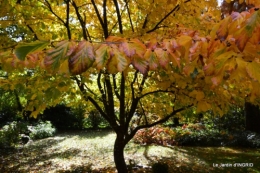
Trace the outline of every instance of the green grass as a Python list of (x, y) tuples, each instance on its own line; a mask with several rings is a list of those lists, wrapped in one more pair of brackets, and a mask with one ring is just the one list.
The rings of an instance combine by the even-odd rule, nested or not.
[[(84, 172), (90, 172), (91, 168), (95, 172), (114, 172), (113, 151), (113, 143), (116, 135), (110, 131), (86, 131), (84, 132), (66, 132), (55, 135), (57, 136), (35, 141), (23, 147), (21, 146), (17, 149), (8, 151), (0, 150), (0, 173), (19, 172)], [(228, 172), (233, 173), (256, 172), (260, 172), (260, 149), (231, 148), (217, 147), (166, 147), (150, 145), (152, 146), (141, 146), (130, 142), (125, 149), (125, 157), (127, 164), (131, 158), (136, 164), (144, 166), (151, 166), (151, 163), (159, 161), (168, 163), (170, 172), (180, 173), (193, 172), (203, 173), (207, 172), (218, 173)], [(233, 167), (233, 163), (254, 163), (253, 167), (247, 167), (243, 168)], [(232, 167), (219, 168), (212, 165), (221, 164), (231, 164)], [(150, 170), (146, 170), (146, 172), (150, 172)]]

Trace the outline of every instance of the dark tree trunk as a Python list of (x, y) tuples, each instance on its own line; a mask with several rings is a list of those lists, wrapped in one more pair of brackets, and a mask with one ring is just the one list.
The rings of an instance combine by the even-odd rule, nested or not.
[(116, 138), (114, 146), (114, 160), (118, 173), (127, 173), (127, 167), (124, 156), (124, 149), (125, 145), (123, 132), (118, 132)]
[(260, 133), (260, 108), (258, 106), (251, 104), (253, 103), (246, 102), (245, 105), (245, 109), (246, 125), (246, 130), (250, 130), (251, 131)]

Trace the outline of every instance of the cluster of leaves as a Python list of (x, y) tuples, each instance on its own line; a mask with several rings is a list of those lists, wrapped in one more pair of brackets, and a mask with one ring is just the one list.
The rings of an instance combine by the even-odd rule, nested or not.
[(56, 128), (54, 128), (50, 121), (46, 121), (44, 122), (40, 122), (38, 123), (34, 126), (28, 126), (28, 128), (30, 132), (30, 134), (29, 134), (32, 139), (41, 139), (49, 137), (54, 136), (55, 132), (56, 132)]
[(175, 145), (175, 139), (174, 141), (175, 133), (171, 128), (159, 126), (155, 126), (147, 129), (145, 129), (139, 130), (136, 134), (133, 139), (135, 143), (146, 144), (150, 144), (167, 145)]

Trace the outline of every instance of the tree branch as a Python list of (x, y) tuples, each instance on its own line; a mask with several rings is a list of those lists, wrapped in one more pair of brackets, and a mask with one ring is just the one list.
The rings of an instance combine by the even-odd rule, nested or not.
[(120, 124), (126, 126), (124, 125), (128, 123), (125, 123), (126, 118), (125, 113), (125, 88), (126, 90), (125, 85), (125, 79), (123, 71), (121, 74), (121, 78), (120, 91), (120, 112), (119, 117), (120, 115)]
[[(177, 5), (167, 14), (156, 24), (154, 28), (146, 32), (147, 33), (149, 33), (154, 31), (159, 28), (157, 27), (168, 17), (174, 12), (178, 10), (180, 6), (179, 4)], [(184, 3), (190, 2), (192, 0), (186, 0)]]
[(114, 116), (115, 114), (114, 107), (114, 103), (113, 90), (110, 79), (110, 75), (109, 74), (105, 74), (105, 81), (107, 94), (108, 100), (108, 104), (109, 116), (114, 117), (116, 116)]
[(132, 32), (134, 32), (134, 29), (131, 17), (130, 11), (128, 5), (128, 0), (125, 0), (125, 2), (126, 6), (129, 19), (131, 26)]
[(138, 130), (146, 128), (152, 127), (159, 124), (166, 122), (170, 118), (177, 114), (177, 113), (187, 109), (193, 106), (193, 104), (186, 106), (173, 111), (172, 113), (171, 113), (165, 117), (157, 121), (150, 124), (141, 125), (137, 127), (132, 131), (131, 132), (128, 136), (127, 134), (126, 141), (125, 140), (126, 144), (128, 142), (131, 140)]
[(71, 33), (69, 25), (69, 21), (70, 9), (69, 4), (70, 0), (66, 0), (65, 3), (66, 1), (66, 21), (65, 26), (67, 30), (68, 39), (71, 40)]
[(76, 14), (81, 26), (82, 30), (83, 38), (86, 40), (88, 40), (86, 31), (87, 29), (85, 26), (85, 22), (82, 18), (82, 17), (79, 12), (79, 9), (77, 8), (79, 8), (76, 4), (74, 0), (72, 0), (72, 6), (74, 7)]
[(103, 0), (103, 14), (104, 28), (103, 27), (105, 37), (106, 39), (109, 35), (108, 33), (108, 29), (107, 14), (107, 9), (106, 11), (107, 4), (107, 0)]
[(94, 7), (95, 12), (101, 25), (104, 32), (104, 36), (106, 39), (106, 31), (105, 33), (106, 27), (105, 28), (104, 23), (99, 12), (94, 0), (91, 0), (92, 4)]
[(120, 96), (117, 90), (117, 88), (118, 90), (115, 76), (113, 73), (113, 83), (114, 91), (116, 96), (120, 101)]
[(123, 34), (123, 29), (122, 25), (121, 16), (118, 3), (117, 0), (113, 0), (114, 3), (116, 8), (116, 12), (118, 20), (119, 28), (120, 33)]
[(69, 0), (67, 0), (65, 1), (67, 5), (66, 8), (66, 22), (57, 15), (53, 10), (50, 3), (49, 4), (48, 0), (46, 0), (42, 3), (46, 2), (46, 5), (51, 13), (58, 18), (59, 22), (60, 20), (66, 28), (67, 30), (68, 39), (71, 39), (71, 34), (69, 26)]
[(34, 34), (34, 38), (35, 40), (39, 40), (36, 33), (35, 32), (30, 25), (26, 24), (26, 25), (30, 31)]
[(139, 71), (135, 71), (134, 78), (130, 85), (131, 85), (132, 99), (132, 101), (135, 97), (134, 88), (134, 84), (137, 78), (138, 72)]
[(48, 1), (48, 0), (43, 1), (46, 2), (47, 5), (46, 5), (52, 14), (58, 18), (58, 20), (60, 20), (64, 25), (65, 26), (66, 26), (66, 22), (62, 21), (64, 20), (60, 18), (53, 10), (49, 2)]

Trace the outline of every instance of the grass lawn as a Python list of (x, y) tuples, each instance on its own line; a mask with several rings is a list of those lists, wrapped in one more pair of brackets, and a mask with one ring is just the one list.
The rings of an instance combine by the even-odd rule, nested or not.
[[(110, 131), (81, 131), (79, 132), (67, 132), (59, 133), (54, 137), (38, 140), (14, 150), (0, 150), (0, 173), (20, 172), (24, 173), (33, 172), (61, 172), (90, 172), (90, 166), (93, 171), (91, 172), (115, 172), (113, 158), (113, 143), (116, 135)], [(141, 172), (152, 172), (148, 169), (152, 162), (161, 161), (168, 163), (170, 172), (177, 173), (186, 173), (190, 172), (203, 173), (210, 172), (215, 173), (252, 173), (260, 172), (260, 149), (233, 148), (217, 147), (165, 147), (152, 145), (150, 146), (141, 146), (130, 142), (125, 149), (125, 158), (128, 164), (130, 159), (134, 161), (138, 165), (148, 167), (147, 169), (138, 170)], [(239, 165), (247, 167), (234, 167), (234, 163), (251, 163), (254, 165)], [(217, 164), (229, 164), (224, 167), (217, 167)]]

